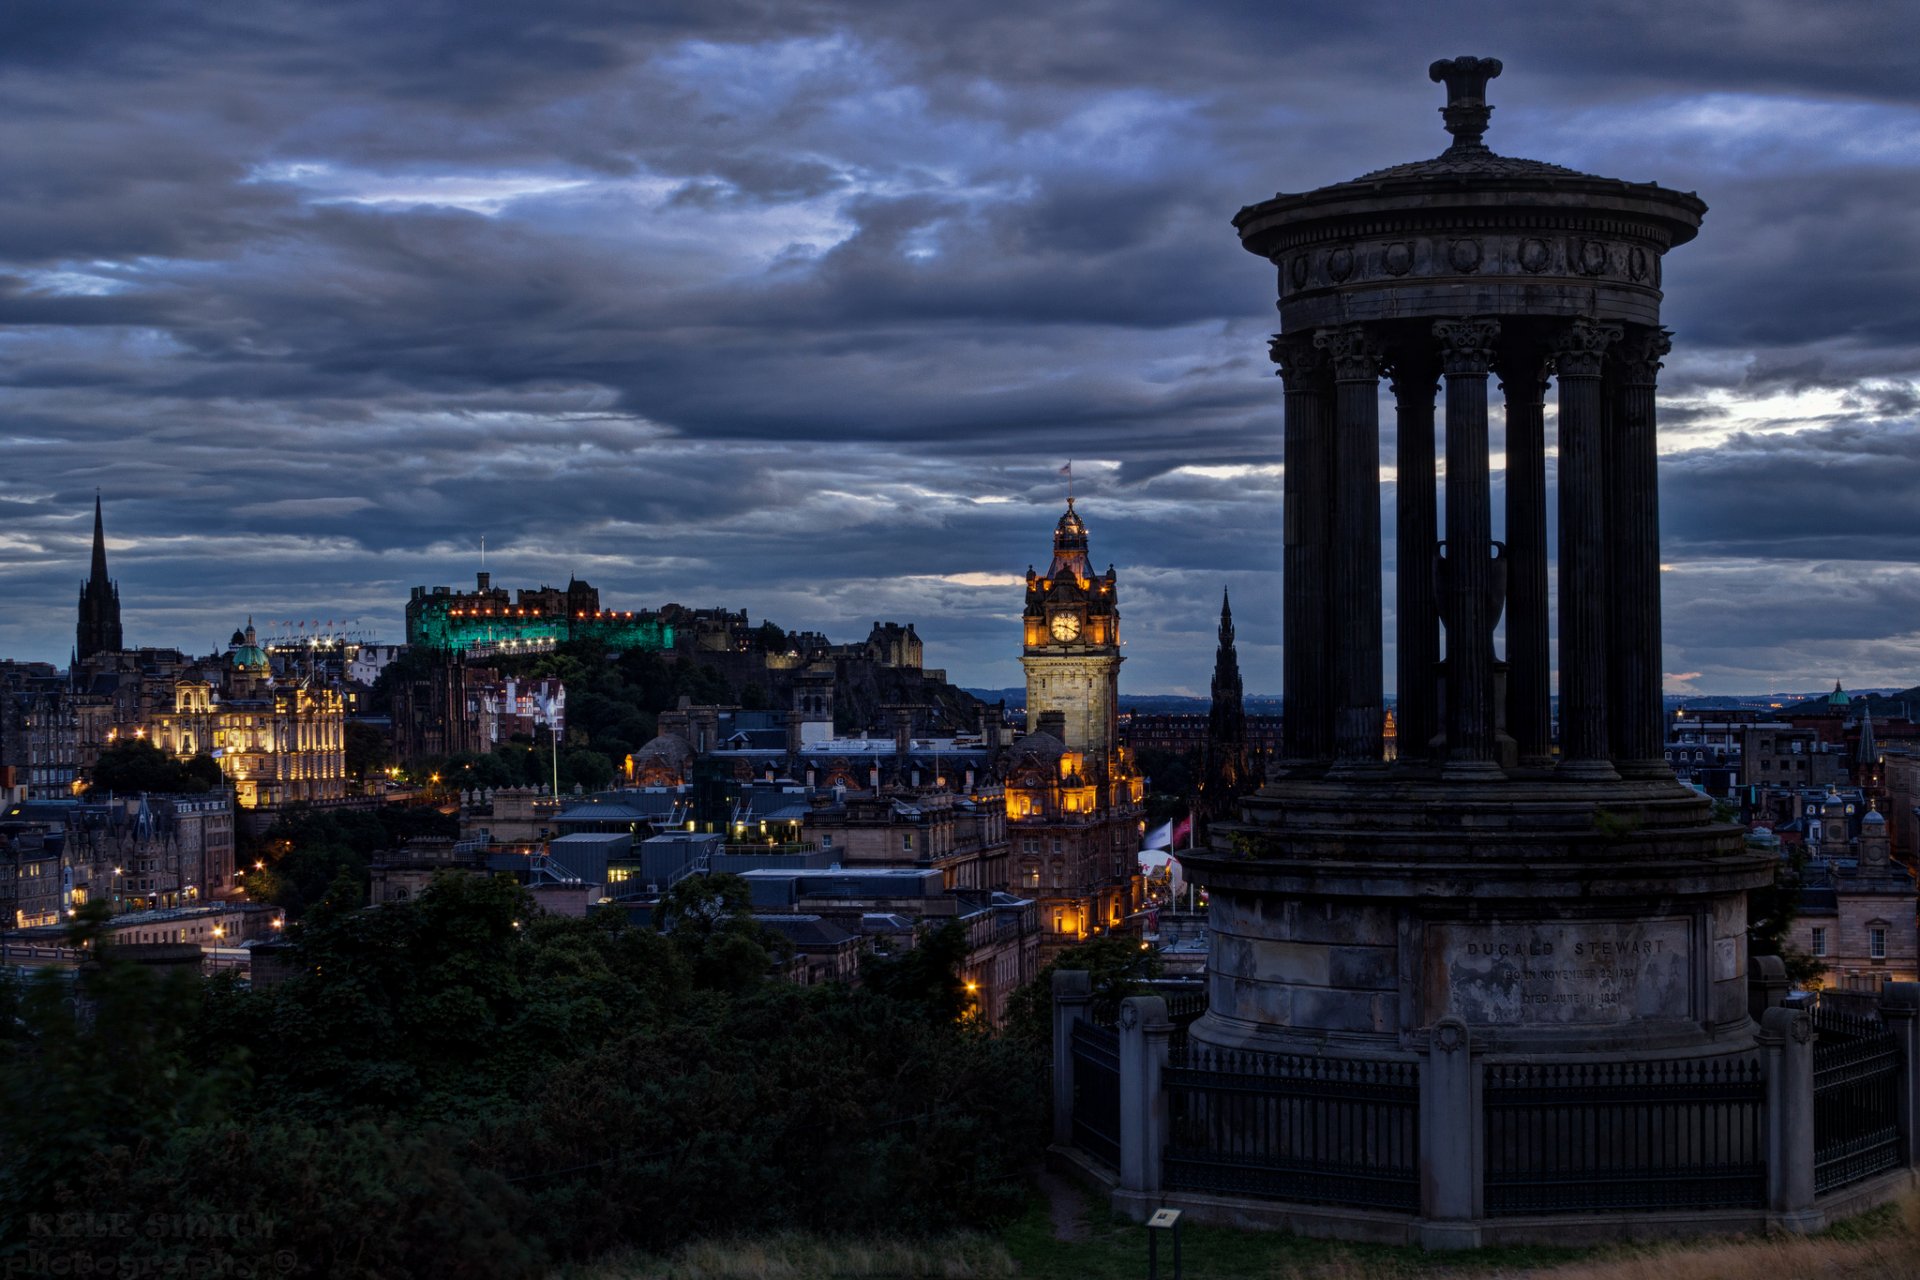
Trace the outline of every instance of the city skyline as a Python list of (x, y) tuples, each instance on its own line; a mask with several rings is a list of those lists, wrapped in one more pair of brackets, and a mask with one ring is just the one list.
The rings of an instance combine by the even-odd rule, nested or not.
[(128, 9), (124, 21), (44, 13), (0, 45), (0, 88), (21, 127), (0, 142), (16, 182), (0, 225), (0, 654), (65, 662), (97, 487), (129, 642), (205, 650), (244, 617), (345, 618), (395, 640), (409, 586), (471, 583), (483, 535), (496, 582), (530, 587), (578, 573), (623, 607), (722, 605), (841, 638), (876, 617), (917, 622), (933, 665), (972, 687), (1017, 685), (1022, 572), (1044, 557), (1070, 459), (1097, 567), (1118, 566), (1130, 692), (1205, 692), (1221, 588), (1232, 589), (1248, 688), (1278, 690), (1279, 386), (1264, 355), (1271, 296), (1226, 221), (1240, 205), (1441, 150), (1426, 60), (1462, 46), (1503, 57), (1489, 142), (1496, 150), (1698, 191), (1710, 207), (1701, 237), (1667, 262), (1668, 321), (1681, 339), (1662, 379), (1666, 666), (1672, 689), (1713, 693), (1920, 680), (1920, 390), (1912, 201), (1920, 191), (1920, 103), (1882, 31), (1900, 29), (1894, 5), (1826, 6), (1817, 25), (1733, 2), (1680, 14), (1634, 3), (1510, 24), (1497, 11), (1103, 7), (1069, 39), (1016, 10), (714, 11), (637, 26), (569, 4), (393, 21), (267, 5), (239, 17), (159, 4)]

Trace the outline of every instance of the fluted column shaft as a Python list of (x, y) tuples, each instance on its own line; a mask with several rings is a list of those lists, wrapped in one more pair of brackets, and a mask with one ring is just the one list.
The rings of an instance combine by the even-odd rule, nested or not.
[(1559, 548), (1561, 772), (1569, 777), (1607, 779), (1617, 776), (1609, 761), (1606, 562), (1604, 492), (1602, 365), (1606, 348), (1621, 336), (1621, 328), (1577, 318), (1557, 335), (1553, 352), (1559, 389)]
[(1551, 758), (1551, 667), (1545, 477), (1544, 404), (1547, 383), (1544, 358), (1538, 350), (1518, 345), (1504, 358), (1499, 370), (1505, 401), (1506, 434), (1507, 650), (1507, 727), (1523, 764), (1542, 765)]
[(1612, 352), (1607, 380), (1612, 422), (1608, 440), (1606, 529), (1609, 548), (1608, 613), (1610, 625), (1609, 720), (1611, 754), (1619, 771), (1628, 776), (1666, 777), (1671, 771), (1664, 758), (1655, 386), (1662, 358), (1671, 347), (1665, 330), (1633, 326)]
[(1440, 727), (1436, 678), (1440, 654), (1434, 567), (1437, 554), (1437, 517), (1435, 447), (1435, 403), (1439, 366), (1425, 343), (1394, 351), (1391, 384), (1396, 406), (1396, 709), (1398, 756), (1403, 762), (1423, 759)]
[(1331, 526), (1333, 395), (1330, 358), (1308, 335), (1276, 335), (1269, 351), (1285, 384), (1283, 499), (1283, 766), (1331, 759), (1333, 744), (1329, 670), (1329, 578)]
[(1319, 331), (1315, 341), (1332, 356), (1335, 382), (1333, 445), (1333, 502), (1329, 572), (1332, 625), (1330, 673), (1333, 698), (1334, 759), (1338, 765), (1363, 765), (1381, 761), (1384, 711), (1380, 512), (1378, 383), (1384, 354), (1377, 337), (1364, 326), (1354, 325)]
[(1447, 775), (1454, 776), (1497, 775), (1493, 694), (1493, 631), (1496, 602), (1491, 532), (1487, 379), (1500, 324), (1492, 319), (1443, 320), (1434, 325), (1446, 378), (1446, 592), (1444, 605), (1447, 628)]

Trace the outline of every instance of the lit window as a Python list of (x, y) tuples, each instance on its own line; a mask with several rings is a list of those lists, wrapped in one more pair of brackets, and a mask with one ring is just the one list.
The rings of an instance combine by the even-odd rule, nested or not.
[(1812, 932), (1812, 955), (1817, 958), (1827, 956), (1827, 930), (1823, 927), (1813, 927)]
[(1869, 932), (1869, 953), (1871, 959), (1882, 960), (1886, 959), (1886, 930), (1882, 928), (1871, 928)]

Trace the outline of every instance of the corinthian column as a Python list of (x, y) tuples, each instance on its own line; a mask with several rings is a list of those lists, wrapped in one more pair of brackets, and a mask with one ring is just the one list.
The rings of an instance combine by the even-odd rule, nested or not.
[(1335, 388), (1330, 578), (1333, 635), (1330, 671), (1333, 700), (1334, 756), (1337, 764), (1363, 766), (1381, 761), (1383, 744), (1383, 662), (1379, 468), (1378, 384), (1384, 352), (1378, 338), (1366, 325), (1352, 325), (1318, 331), (1315, 342), (1332, 356)]
[(1621, 327), (1575, 318), (1555, 338), (1552, 351), (1559, 387), (1559, 458), (1560, 536), (1559, 545), (1561, 774), (1570, 778), (1606, 780), (1618, 777), (1610, 761), (1607, 716), (1607, 584), (1603, 486), (1601, 369), (1606, 349), (1623, 335)]
[(1546, 358), (1536, 345), (1514, 345), (1498, 366), (1505, 403), (1507, 450), (1506, 483), (1508, 713), (1507, 726), (1523, 765), (1544, 767), (1551, 759), (1551, 668), (1544, 448), (1544, 401), (1547, 385)]
[(1430, 345), (1424, 342), (1394, 348), (1390, 373), (1397, 418), (1396, 495), (1396, 715), (1400, 761), (1423, 761), (1439, 728), (1436, 676), (1440, 653), (1434, 571), (1437, 548), (1435, 441), (1435, 400), (1439, 368)]
[(1610, 689), (1610, 750), (1618, 768), (1625, 776), (1663, 778), (1672, 772), (1664, 759), (1655, 386), (1662, 358), (1671, 348), (1666, 330), (1633, 326), (1612, 353), (1609, 379), (1614, 425), (1608, 442), (1607, 535), (1609, 549)]
[(1491, 534), (1487, 379), (1500, 324), (1493, 319), (1441, 320), (1434, 325), (1446, 378), (1446, 584), (1443, 605), (1447, 628), (1447, 759), (1443, 776), (1455, 778), (1497, 777), (1502, 774), (1495, 759), (1495, 721), (1493, 701), (1493, 629), (1497, 614)]
[(1329, 547), (1331, 527), (1333, 388), (1330, 359), (1309, 334), (1275, 335), (1269, 351), (1286, 386), (1283, 467), (1283, 769), (1332, 758), (1332, 704), (1329, 695)]

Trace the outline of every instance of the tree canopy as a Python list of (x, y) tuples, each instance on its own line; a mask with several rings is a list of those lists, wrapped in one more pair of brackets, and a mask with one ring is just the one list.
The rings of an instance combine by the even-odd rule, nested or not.
[(208, 792), (224, 785), (224, 779), (217, 762), (204, 753), (182, 760), (139, 738), (127, 738), (111, 744), (101, 751), (92, 772), (92, 789), (121, 794), (195, 794)]

